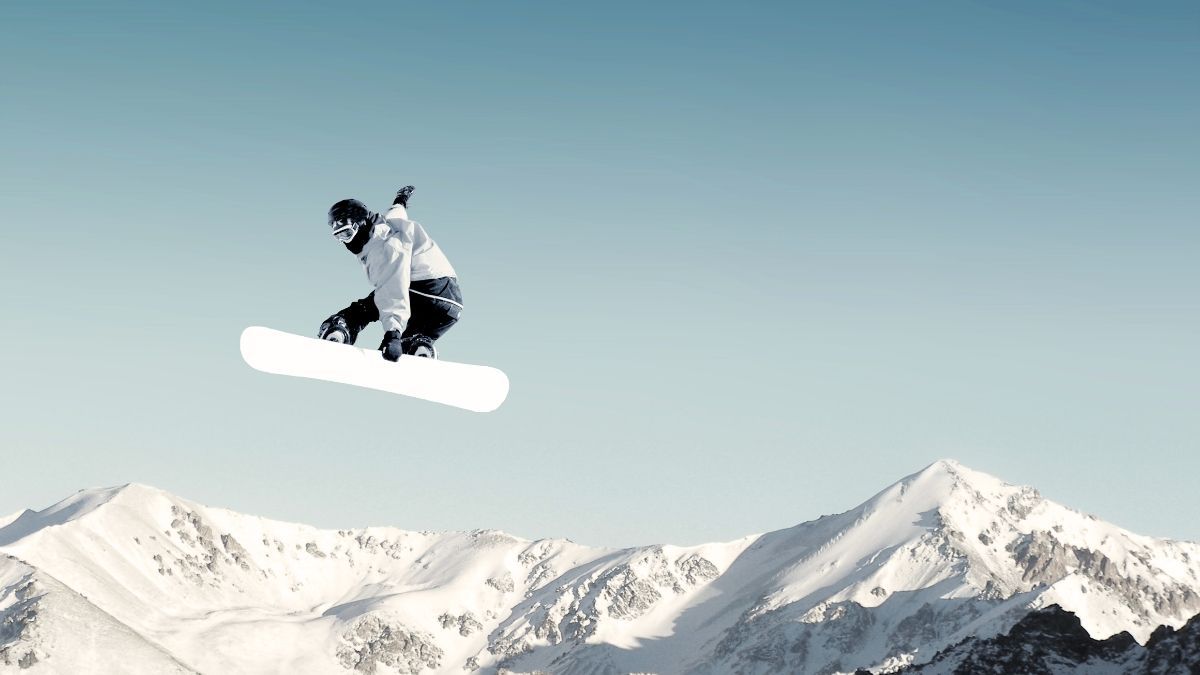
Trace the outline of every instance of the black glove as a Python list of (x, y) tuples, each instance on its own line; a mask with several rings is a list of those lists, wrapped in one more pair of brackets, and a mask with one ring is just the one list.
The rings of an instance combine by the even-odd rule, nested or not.
[(400, 205), (406, 208), (409, 199), (412, 193), (415, 189), (414, 186), (409, 185), (401, 188), (397, 193), (393, 202), (393, 205)]
[(341, 342), (353, 345), (358, 335), (369, 323), (378, 320), (378, 311), (374, 301), (374, 292), (365, 298), (357, 300), (328, 318), (321, 326), (318, 334), (318, 338)]
[(350, 326), (345, 319), (339, 314), (335, 314), (326, 319), (321, 325), (318, 334), (318, 339), (327, 340), (349, 344), (353, 345), (358, 335), (358, 330)]
[(380, 349), (384, 359), (390, 361), (397, 361), (399, 357), (404, 353), (403, 346), (403, 342), (401, 337), (402, 333), (397, 330), (390, 330), (385, 333)]

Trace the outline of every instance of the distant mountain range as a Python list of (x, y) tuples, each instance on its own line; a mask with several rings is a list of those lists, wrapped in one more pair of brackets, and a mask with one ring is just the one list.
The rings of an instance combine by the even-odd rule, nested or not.
[[(1186, 623), (1200, 611), (1200, 544), (1143, 537), (1043, 499), (1037, 494), (944, 459), (894, 484), (853, 510), (773, 532), (708, 545), (602, 549), (560, 540), (526, 540), (496, 531), (437, 533), (378, 528), (330, 531), (200, 505), (142, 484), (82, 491), (48, 508), (0, 519), (0, 671), (36, 673), (415, 673), (419, 672), (682, 673), (994, 672), (1193, 672), (1199, 622)], [(1051, 648), (1073, 645), (1086, 659), (1050, 654)], [(1045, 670), (1025, 647), (1040, 641)]]

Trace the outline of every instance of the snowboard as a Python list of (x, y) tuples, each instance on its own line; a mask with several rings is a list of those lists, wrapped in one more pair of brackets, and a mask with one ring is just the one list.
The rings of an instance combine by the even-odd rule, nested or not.
[(478, 412), (490, 412), (503, 404), (509, 389), (509, 379), (500, 369), (405, 355), (393, 363), (383, 359), (381, 352), (336, 342), (301, 336), (259, 326), (245, 328), (240, 339), (240, 348), (243, 359), (251, 367), (262, 372), (335, 382), (413, 397)]

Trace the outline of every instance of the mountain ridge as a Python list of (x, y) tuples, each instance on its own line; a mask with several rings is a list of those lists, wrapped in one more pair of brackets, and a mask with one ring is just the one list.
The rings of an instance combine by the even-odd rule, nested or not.
[[(421, 532), (385, 527), (327, 530), (205, 506), (140, 483), (81, 491), (41, 511), (24, 513), (0, 530), (0, 551), (77, 593), (149, 645), (201, 672), (274, 672), (285, 661), (290, 672), (479, 672), (548, 670), (552, 672), (851, 672), (858, 668), (899, 668), (926, 661), (937, 651), (970, 637), (1000, 635), (1037, 608), (1058, 603), (1078, 612), (1087, 631), (1099, 639), (1126, 629), (1143, 643), (1159, 625), (1180, 626), (1200, 609), (1200, 544), (1142, 537), (1045, 499), (1032, 488), (1015, 486), (951, 460), (940, 460), (889, 485), (852, 510), (732, 541), (687, 546), (654, 545), (617, 549), (584, 546), (564, 539), (525, 539), (496, 530)], [(56, 661), (48, 646), (25, 642), (43, 670)], [(11, 598), (0, 612), (9, 617), (18, 603)]]

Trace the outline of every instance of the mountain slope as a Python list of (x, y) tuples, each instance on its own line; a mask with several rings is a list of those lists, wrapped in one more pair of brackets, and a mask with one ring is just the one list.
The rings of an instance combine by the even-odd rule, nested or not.
[(560, 540), (528, 541), (499, 532), (434, 533), (382, 528), (329, 531), (206, 507), (142, 485), (84, 491), (41, 512), (25, 512), (0, 530), (0, 550), (92, 604), (147, 645), (200, 672), (493, 672), (499, 668), (572, 672), (816, 673), (891, 668), (927, 661), (939, 650), (973, 636), (987, 638), (1005, 632), (1032, 610), (1055, 603), (1077, 614), (1089, 634), (1100, 639), (1125, 630), (1144, 642), (1157, 625), (1180, 626), (1200, 609), (1200, 545), (1141, 537), (1045, 500), (1032, 489), (1012, 486), (947, 460), (899, 481), (852, 511), (737, 541), (689, 547), (655, 546), (621, 550), (591, 548)]
[(140, 674), (195, 673), (191, 669), (53, 578), (9, 556), (0, 556), (0, 671), (18, 670), (28, 673), (69, 673), (102, 672)]

